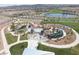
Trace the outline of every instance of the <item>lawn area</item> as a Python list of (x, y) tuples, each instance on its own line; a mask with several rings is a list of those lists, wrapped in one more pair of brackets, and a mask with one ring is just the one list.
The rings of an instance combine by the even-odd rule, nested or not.
[(22, 55), (22, 54), (24, 50), (24, 48), (28, 47), (27, 46), (27, 42), (23, 42), (25, 43), (20, 43), (11, 47), (10, 49), (11, 55)]
[(13, 43), (17, 41), (17, 37), (16, 36), (12, 36), (12, 34), (11, 33), (7, 33), (5, 34), (8, 44), (9, 44)]
[(79, 23), (79, 18), (60, 18), (54, 17), (56, 18), (52, 17), (48, 17), (41, 22), (46, 23), (59, 22), (72, 22)]
[[(60, 21), (60, 20), (57, 20), (57, 19), (51, 19), (51, 21), (49, 19), (47, 20), (42, 21), (42, 24), (63, 24), (63, 25), (69, 26), (75, 30), (79, 33), (79, 22), (76, 22), (70, 19), (70, 20), (68, 19), (69, 21), (67, 21), (64, 19)], [(71, 20), (71, 21), (70, 21)]]
[(49, 10), (48, 13), (63, 13), (63, 11), (59, 9), (51, 9), (53, 10)]
[(27, 34), (25, 34), (21, 36), (20, 40), (27, 40)]
[(39, 43), (38, 49), (41, 50), (46, 51), (55, 52), (56, 55), (79, 55), (79, 43), (77, 46), (70, 48), (54, 48), (50, 47), (40, 44)]

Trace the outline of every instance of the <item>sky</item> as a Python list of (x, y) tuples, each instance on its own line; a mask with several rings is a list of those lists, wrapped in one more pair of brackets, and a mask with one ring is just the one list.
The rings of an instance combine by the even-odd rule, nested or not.
[(10, 4), (0, 4), (0, 7), (11, 6), (13, 5)]
[(28, 5), (33, 4), (79, 4), (79, 0), (0, 0), (0, 7), (8, 6), (13, 5), (25, 5), (30, 4)]

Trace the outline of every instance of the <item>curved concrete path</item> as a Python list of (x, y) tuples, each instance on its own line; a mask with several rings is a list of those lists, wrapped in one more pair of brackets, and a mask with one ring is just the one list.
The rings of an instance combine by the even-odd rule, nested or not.
[(72, 30), (75, 34), (76, 36), (76, 40), (70, 44), (62, 45), (58, 45), (50, 44), (43, 42), (40, 43), (42, 44), (50, 47), (59, 48), (70, 48), (76, 46), (78, 43), (79, 45), (79, 35), (76, 31), (72, 29)]
[(44, 51), (40, 50), (37, 49), (39, 41), (39, 35), (38, 34), (30, 37), (29, 36), (28, 43), (27, 49), (26, 47), (24, 50), (23, 55), (55, 55), (55, 53), (53, 52)]
[[(20, 34), (18, 37), (17, 42), (13, 43), (9, 45), (7, 43), (4, 32), (5, 26), (1, 31), (1, 33), (4, 45), (4, 49), (0, 51), (0, 53), (6, 51), (6, 54), (7, 52), (10, 56), (10, 50), (9, 52), (10, 47), (14, 46), (15, 45), (20, 43), (27, 42), (29, 43), (28, 48), (31, 47), (32, 49), (32, 47), (36, 49), (37, 49), (38, 44), (39, 42), (44, 45), (51, 47), (60, 48), (70, 48), (76, 46), (78, 43), (79, 45), (79, 35), (76, 31), (72, 29), (72, 30), (76, 35), (76, 40), (70, 44), (64, 45), (58, 45), (50, 44), (40, 41), (39, 35), (36, 35), (32, 37), (31, 35), (30, 38), (27, 40), (20, 41)], [(33, 45), (32, 46), (32, 44), (33, 44)]]
[(28, 40), (24, 40), (22, 41), (18, 41), (9, 45), (9, 49), (13, 46), (20, 43), (27, 42), (28, 42)]

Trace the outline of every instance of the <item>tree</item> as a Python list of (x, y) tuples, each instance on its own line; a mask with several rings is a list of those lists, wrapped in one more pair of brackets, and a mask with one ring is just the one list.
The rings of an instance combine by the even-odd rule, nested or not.
[(13, 22), (11, 26), (12, 31), (15, 31), (15, 26)]

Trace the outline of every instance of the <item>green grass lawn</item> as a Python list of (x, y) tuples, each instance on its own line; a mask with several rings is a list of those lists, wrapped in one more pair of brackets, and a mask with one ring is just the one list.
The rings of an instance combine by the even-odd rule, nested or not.
[(46, 51), (55, 52), (56, 55), (79, 55), (79, 43), (77, 46), (70, 48), (54, 48), (50, 47), (40, 44), (39, 43), (38, 49), (41, 50)]
[[(72, 18), (71, 19), (67, 19), (67, 20), (63, 18), (62, 19), (60, 22), (59, 19), (53, 19), (53, 17), (50, 21), (50, 19), (44, 20), (43, 19), (42, 24), (62, 24), (68, 26), (69, 26), (75, 30), (79, 33), (79, 22), (74, 22)], [(70, 21), (67, 21), (68, 20)]]
[(12, 34), (11, 33), (7, 33), (5, 34), (8, 44), (9, 44), (13, 43), (17, 41), (17, 37), (16, 36), (12, 36)]
[(25, 34), (21, 36), (20, 40), (27, 40), (27, 34)]
[(61, 21), (72, 22), (79, 22), (79, 18), (78, 17), (76, 18), (60, 18), (54, 17), (56, 18), (52, 17), (54, 18), (48, 17), (44, 20), (49, 21)]
[(24, 48), (28, 47), (27, 46), (27, 42), (23, 42), (25, 43), (20, 43), (11, 47), (10, 49), (11, 55), (22, 55), (22, 54), (24, 50)]
[(48, 13), (63, 13), (63, 11), (59, 9), (51, 9), (53, 10), (49, 10)]
[(62, 24), (68, 26), (69, 26), (75, 30), (79, 33), (79, 23), (71, 22), (49, 22), (52, 24)]

